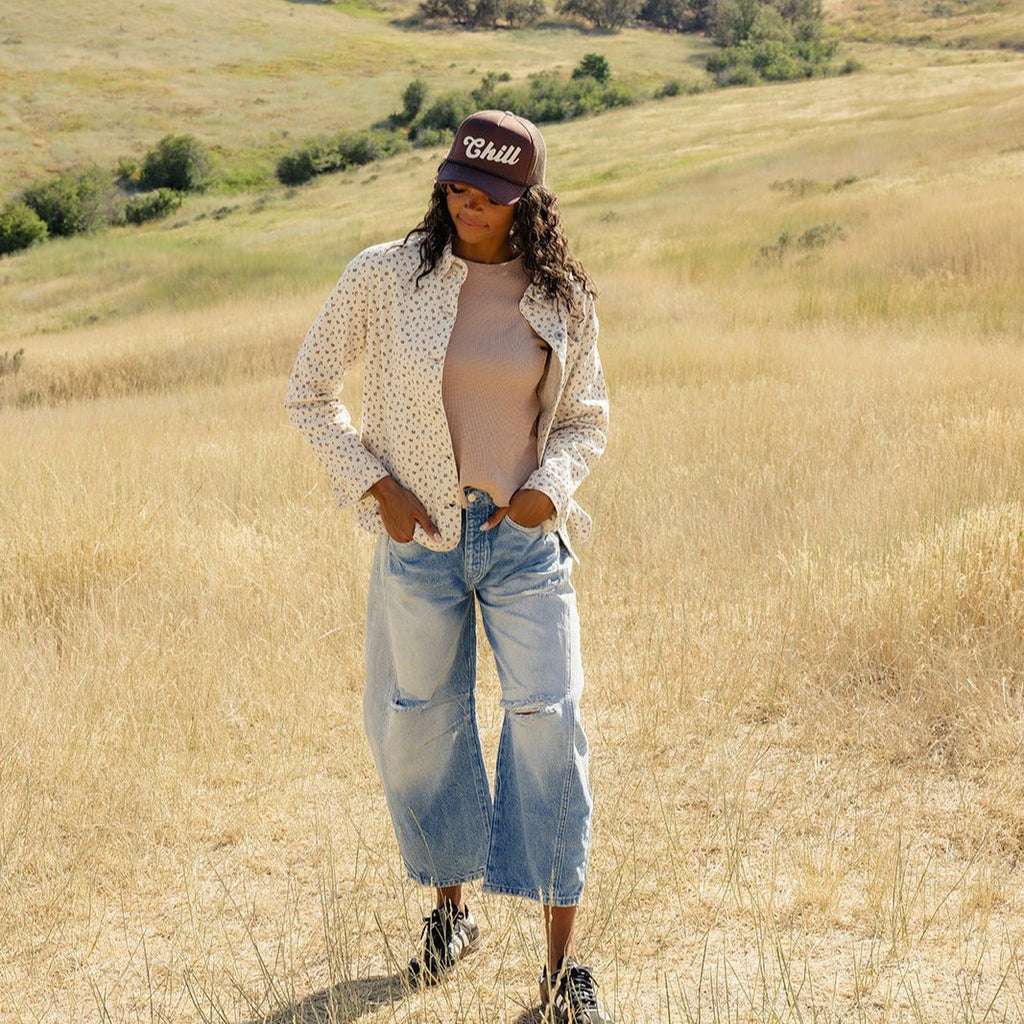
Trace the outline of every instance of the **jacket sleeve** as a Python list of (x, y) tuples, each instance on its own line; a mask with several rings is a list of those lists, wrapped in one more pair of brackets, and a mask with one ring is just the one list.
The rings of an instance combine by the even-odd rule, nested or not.
[(343, 507), (357, 502), (376, 481), (387, 475), (387, 469), (363, 445), (342, 398), (344, 375), (364, 359), (368, 335), (373, 328), (369, 318), (378, 270), (365, 251), (350, 263), (308, 331), (291, 374), (285, 404), (290, 421), (308, 441), (327, 470), (337, 502)]
[(593, 297), (587, 294), (583, 296), (581, 312), (567, 347), (566, 378), (554, 411), (551, 427), (540, 465), (524, 484), (524, 488), (541, 490), (550, 497), (556, 509), (554, 524), (557, 529), (564, 524), (574, 492), (604, 451), (608, 421), (608, 397), (597, 346), (599, 326)]

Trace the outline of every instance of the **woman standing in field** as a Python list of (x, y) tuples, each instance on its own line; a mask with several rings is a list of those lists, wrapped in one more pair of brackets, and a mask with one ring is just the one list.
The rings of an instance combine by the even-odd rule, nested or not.
[[(579, 710), (583, 679), (569, 535), (583, 539), (590, 523), (572, 495), (604, 448), (608, 404), (598, 353), (594, 292), (585, 269), (570, 252), (554, 197), (544, 186), (546, 145), (535, 125), (508, 112), (482, 111), (465, 120), (438, 172), (426, 217), (404, 240), (368, 248), (350, 263), (305, 339), (291, 378), (286, 407), (328, 470), (339, 506), (354, 504), (362, 526), (379, 535), (368, 594), (364, 712), (366, 728), (408, 875), (436, 891), (436, 907), (424, 920), (422, 949), (409, 968), (411, 981), (428, 984), (438, 981), (479, 944), (479, 930), (464, 899), (463, 884), (482, 877), (485, 891), (532, 898), (542, 904), (548, 956), (541, 973), (541, 1006), (555, 1022), (610, 1023), (590, 971), (570, 957), (570, 944), (588, 862), (592, 810), (586, 741)], [(505, 712), (492, 797), (480, 747), (475, 710), (476, 602), (496, 660)], [(364, 368), (362, 427), (357, 432), (341, 399), (343, 375), (359, 362)]]

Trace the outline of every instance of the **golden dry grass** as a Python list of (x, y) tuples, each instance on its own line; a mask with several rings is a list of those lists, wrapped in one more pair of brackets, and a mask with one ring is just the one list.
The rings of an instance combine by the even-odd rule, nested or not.
[[(610, 450), (582, 495), (600, 525), (577, 573), (586, 630), (587, 707), (598, 815), (580, 942), (621, 1022), (1018, 1022), (1024, 1019), (1024, 390), (1021, 216), (1021, 60), (946, 61), (874, 50), (871, 71), (843, 80), (687, 98), (549, 129), (552, 167), (575, 241), (602, 285), (603, 349), (614, 407)], [(4, 262), (0, 293), (7, 309), (0, 350), (25, 349), (23, 369), (0, 380), (0, 934), (0, 1019), (7, 1021), (533, 1021), (540, 932), (531, 906), (470, 894), (486, 943), (446, 987), (409, 994), (395, 978), (416, 937), (425, 897), (403, 880), (360, 725), (362, 598), (371, 550), (350, 519), (333, 511), (324, 477), (281, 413), (284, 378), (303, 331), (345, 258), (367, 240), (399, 234), (419, 212), (431, 153), (246, 206), (237, 213), (107, 237), (121, 262), (164, 259), (164, 277), (209, 284), (200, 295), (160, 294), (140, 271), (135, 298), (105, 301), (117, 280), (96, 239), (72, 240)], [(494, 671), (483, 659), (481, 717), (489, 753), (499, 728)], [(299, 268), (268, 286), (251, 254), (260, 248)]]

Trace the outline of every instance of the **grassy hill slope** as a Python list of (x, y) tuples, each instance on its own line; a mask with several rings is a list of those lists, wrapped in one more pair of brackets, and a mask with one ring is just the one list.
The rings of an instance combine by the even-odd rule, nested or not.
[[(472, 32), (440, 29), (406, 30), (398, 23), (416, 6), (409, 3), (379, 5), (298, 3), (287, 0), (226, 0), (213, 6), (198, 0), (140, 5), (104, 0), (88, 5), (60, 0), (41, 8), (24, 2), (0, 12), (0, 102), (5, 128), (0, 138), (0, 195), (9, 194), (34, 177), (93, 160), (110, 165), (120, 156), (141, 154), (163, 135), (188, 131), (223, 151), (227, 170), (243, 176), (252, 159), (251, 149), (288, 145), (288, 140), (348, 128), (362, 128), (400, 108), (403, 88), (415, 77), (425, 78), (436, 91), (475, 86), (486, 71), (509, 72), (517, 78), (548, 67), (570, 70), (586, 52), (599, 48), (619, 74), (637, 82), (699, 74), (707, 42), (690, 38), (631, 30), (610, 36), (556, 26), (528, 31)], [(267, 171), (266, 155), (259, 154), (257, 171)]]
[[(748, 1024), (1024, 1020), (1024, 675), (1024, 359), (1024, 105), (1024, 59), (1018, 53), (869, 44), (856, 48), (867, 70), (845, 78), (683, 97), (547, 128), (551, 173), (575, 244), (601, 286), (602, 351), (614, 403), (609, 452), (579, 495), (599, 526), (576, 571), (585, 626), (586, 708), (598, 818), (579, 943), (620, 1023), (727, 1021)], [(360, 725), (362, 602), (372, 546), (332, 504), (324, 476), (282, 414), (283, 383), (303, 333), (346, 260), (366, 243), (403, 234), (419, 217), (439, 151), (417, 151), (307, 186), (191, 199), (169, 221), (55, 242), (0, 261), (0, 356), (23, 355), (0, 372), (0, 1002), (0, 1022), (536, 1022), (537, 914), (519, 901), (471, 898), (487, 939), (450, 984), (420, 994), (403, 987), (400, 970), (417, 937), (425, 898), (403, 879)], [(258, 23), (232, 2), (194, 9), (188, 35), (178, 35), (171, 5), (147, 10), (166, 31), (118, 58), (197, 104), (246, 78), (225, 53), (182, 67), (230, 22), (240, 67), (260, 63), (243, 34), (275, 26), (265, 52), (291, 70), (302, 55), (387, 39), (448, 79), (483, 69), (454, 50), (493, 42), (467, 33), (400, 33), (379, 13), (268, 3)], [(636, 32), (606, 38), (545, 31), (494, 38), (567, 64), (593, 48), (635, 75), (695, 44)], [(286, 75), (258, 108), (209, 103), (193, 125), (242, 143), (284, 130), (296, 80)], [(485, 655), (478, 704), (489, 759), (501, 726), (497, 679)], [(118, 137), (101, 155), (146, 135), (100, 90), (89, 96)], [(32, 108), (56, 108), (40, 42)], [(338, 68), (338, 87), (383, 111), (391, 103)], [(92, 121), (57, 138), (88, 153)], [(55, 61), (54, 92), (75, 72), (73, 53)], [(93, 25), (97, 53), (108, 25)]]

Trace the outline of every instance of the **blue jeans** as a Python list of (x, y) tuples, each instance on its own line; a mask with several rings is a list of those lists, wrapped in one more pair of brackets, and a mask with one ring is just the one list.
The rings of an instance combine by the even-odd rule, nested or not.
[[(444, 888), (483, 877), (485, 891), (530, 897), (555, 906), (576, 906), (582, 895), (590, 843), (592, 800), (588, 780), (588, 752), (579, 706), (583, 683), (576, 598), (570, 579), (572, 560), (557, 534), (522, 527), (506, 518), (490, 532), (479, 529), (496, 507), (486, 492), (468, 489), (459, 546), (443, 553), (382, 537), (377, 546), (368, 597), (364, 714), (367, 731), (408, 875), (422, 884)], [(505, 712), (496, 763), (493, 801), (483, 760), (476, 719), (476, 601), (496, 661)]]

